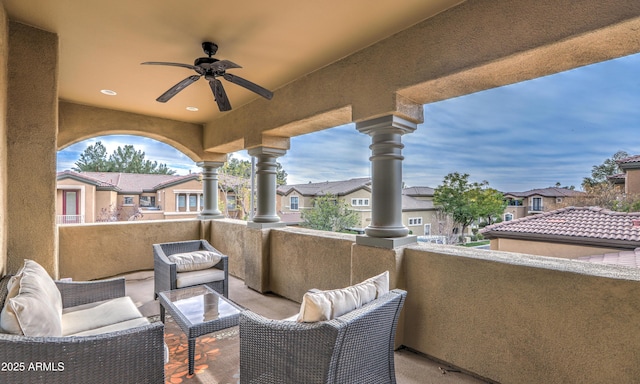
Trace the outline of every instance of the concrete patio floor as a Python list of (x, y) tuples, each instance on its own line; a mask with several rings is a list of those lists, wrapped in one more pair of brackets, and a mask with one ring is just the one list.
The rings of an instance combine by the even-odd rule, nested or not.
[[(433, 383), (450, 384), (469, 384), (488, 383), (484, 381), (432, 360), (425, 356), (406, 349), (401, 349), (395, 352), (396, 375), (398, 384), (429, 384)], [(243, 281), (234, 277), (230, 276), (229, 287), (229, 298), (240, 305), (268, 318), (277, 319), (282, 319), (296, 314), (299, 309), (299, 304), (284, 298), (271, 294), (263, 295), (245, 286)], [(124, 275), (127, 293), (133, 300), (145, 316), (152, 316), (159, 315), (159, 306), (158, 301), (153, 299), (153, 271), (144, 271)]]

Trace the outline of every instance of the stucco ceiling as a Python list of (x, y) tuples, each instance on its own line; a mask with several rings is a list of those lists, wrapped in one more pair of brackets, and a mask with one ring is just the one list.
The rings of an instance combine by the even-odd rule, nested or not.
[[(208, 122), (220, 116), (208, 85), (203, 78), (191, 85), (165, 104), (154, 101), (158, 96), (179, 81), (195, 73), (187, 68), (139, 65), (145, 61), (165, 61), (192, 64), (195, 58), (205, 56), (201, 47), (202, 41), (212, 41), (220, 45), (216, 58), (230, 60), (244, 67), (228, 71), (274, 91), (276, 98), (280, 87), (455, 5), (462, 0), (335, 0), (313, 1), (287, 0), (238, 0), (231, 2), (216, 0), (163, 1), (151, 0), (54, 0), (2, 0), (9, 18), (59, 35), (59, 98), (66, 101), (196, 123)], [(233, 107), (237, 108), (260, 96), (222, 80)], [(103, 88), (116, 91), (118, 96), (107, 96), (100, 93)], [(199, 108), (198, 112), (187, 112), (188, 105)]]

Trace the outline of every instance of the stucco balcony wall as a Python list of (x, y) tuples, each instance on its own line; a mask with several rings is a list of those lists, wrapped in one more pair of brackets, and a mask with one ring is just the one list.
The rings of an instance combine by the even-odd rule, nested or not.
[(262, 229), (249, 228), (243, 221), (226, 220), (193, 220), (159, 221), (59, 226), (60, 268), (63, 276), (79, 280), (100, 278), (153, 267), (151, 243), (207, 238), (217, 248), (229, 255), (233, 275), (242, 276), (244, 267), (245, 284), (258, 291), (270, 291), (298, 302), (309, 288), (331, 289), (347, 286), (382, 270), (391, 270), (391, 285), (406, 289), (408, 294), (398, 328), (397, 343), (482, 377), (503, 383), (635, 383), (640, 375), (639, 357), (640, 345), (637, 328), (640, 323), (640, 270), (525, 254), (469, 249), (455, 246), (418, 244), (392, 250), (355, 245), (355, 236), (294, 228)]
[(636, 383), (640, 375), (639, 356), (640, 340), (637, 336), (640, 319), (640, 273), (634, 269), (546, 257), (494, 251), (482, 251), (450, 246), (419, 245), (407, 248), (404, 253), (404, 272), (408, 294), (406, 302), (403, 345), (501, 383)]
[[(249, 250), (253, 248), (247, 243), (252, 237), (246, 233), (248, 230), (246, 221), (230, 219), (222, 220), (210, 220), (211, 227), (209, 237), (205, 236), (216, 249), (228, 256), (228, 265), (230, 274), (245, 281), (245, 258), (250, 259), (255, 253)], [(261, 241), (255, 240), (253, 242), (255, 246), (260, 246)]]
[(75, 280), (90, 280), (104, 278), (140, 270), (153, 270), (153, 257), (152, 244), (157, 243), (201, 239), (201, 220), (164, 220), (100, 223), (58, 226), (58, 234), (59, 248), (58, 253), (60, 277), (69, 277)]
[(273, 292), (295, 301), (300, 302), (305, 292), (311, 288), (324, 289), (331, 289), (344, 287), (351, 284), (351, 249), (355, 241), (355, 235), (337, 233), (298, 228), (272, 229), (270, 236), (270, 287)]

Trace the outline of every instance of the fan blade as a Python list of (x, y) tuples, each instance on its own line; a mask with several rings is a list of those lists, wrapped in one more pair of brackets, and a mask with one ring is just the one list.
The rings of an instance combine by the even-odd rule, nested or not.
[(220, 111), (224, 112), (225, 111), (230, 111), (232, 108), (226, 94), (221, 82), (217, 79), (209, 79), (209, 83), (214, 96), (214, 98), (218, 106)]
[(166, 102), (182, 90), (197, 80), (202, 76), (198, 75), (193, 75), (184, 79), (175, 85), (160, 96), (155, 100), (162, 103)]
[(271, 100), (273, 96), (272, 92), (252, 82), (238, 76), (226, 73), (223, 75), (226, 80), (243, 87), (249, 90), (258, 94), (266, 99)]
[(165, 62), (144, 62), (140, 64), (143, 65), (160, 65), (171, 66), (182, 67), (198, 71), (199, 68), (193, 65), (179, 63)]
[(241, 66), (235, 63), (228, 60), (220, 60), (210, 64), (210, 69), (217, 72), (223, 72), (228, 69), (238, 68), (242, 68)]

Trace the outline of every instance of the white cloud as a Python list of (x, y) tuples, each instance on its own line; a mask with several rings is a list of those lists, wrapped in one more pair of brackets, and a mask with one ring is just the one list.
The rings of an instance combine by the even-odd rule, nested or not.
[[(473, 181), (487, 180), (492, 187), (505, 191), (519, 191), (550, 186), (558, 183), (579, 187), (583, 177), (590, 176), (592, 166), (600, 164), (620, 149), (632, 154), (640, 154), (640, 141), (637, 133), (640, 123), (640, 78), (637, 74), (640, 63), (640, 53), (631, 56), (521, 83), (425, 105), (425, 120), (414, 133), (403, 136), (404, 149), (403, 176), (407, 185), (436, 187), (449, 172), (469, 173)], [(292, 138), (290, 151), (278, 160), (288, 174), (289, 184), (337, 180), (370, 176), (370, 137), (357, 131), (354, 123), (318, 132)], [(58, 153), (58, 170), (70, 169), (86, 146), (101, 140), (110, 153), (119, 146), (131, 144), (145, 152), (147, 159), (165, 163), (180, 174), (201, 170), (190, 159), (170, 146), (151, 139), (120, 135), (95, 138), (71, 146)], [(245, 150), (231, 155), (242, 160), (250, 159)]]

